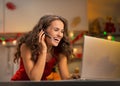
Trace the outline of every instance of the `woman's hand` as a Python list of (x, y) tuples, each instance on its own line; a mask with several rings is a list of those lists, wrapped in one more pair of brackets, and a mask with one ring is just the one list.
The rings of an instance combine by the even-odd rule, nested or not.
[(41, 49), (42, 49), (41, 52), (47, 52), (47, 48), (45, 40), (45, 34), (43, 30), (41, 30), (39, 34), (39, 41)]

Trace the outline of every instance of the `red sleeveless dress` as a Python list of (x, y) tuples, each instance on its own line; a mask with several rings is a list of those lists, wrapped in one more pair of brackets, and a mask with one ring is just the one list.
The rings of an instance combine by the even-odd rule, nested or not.
[[(20, 61), (20, 67), (16, 72), (11, 79), (11, 81), (26, 81), (30, 80), (27, 74), (26, 73), (23, 63), (22, 58)], [(52, 71), (52, 68), (55, 66), (56, 62), (56, 58), (52, 58), (49, 62), (46, 62), (45, 69), (41, 80), (47, 80), (46, 76), (47, 77)]]

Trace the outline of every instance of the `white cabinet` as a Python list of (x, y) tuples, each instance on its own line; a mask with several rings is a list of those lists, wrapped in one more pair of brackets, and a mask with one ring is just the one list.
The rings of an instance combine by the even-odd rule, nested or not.
[(15, 72), (17, 68), (17, 65), (14, 64), (13, 61), (15, 49), (14, 47), (7, 47), (0, 45), (0, 82), (3, 81), (10, 81), (10, 79)]

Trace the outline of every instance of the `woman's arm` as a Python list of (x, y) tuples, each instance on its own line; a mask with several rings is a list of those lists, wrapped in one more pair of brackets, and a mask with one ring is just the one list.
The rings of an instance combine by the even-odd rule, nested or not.
[(30, 79), (31, 80), (40, 81), (43, 74), (44, 69), (46, 60), (46, 52), (41, 52), (41, 53), (38, 58), (37, 62), (35, 64), (31, 59), (31, 52), (29, 48), (24, 44), (22, 44), (21, 49), (21, 55), (25, 69), (27, 74)]
[(70, 74), (69, 73), (67, 61), (67, 57), (64, 55), (60, 54), (59, 56), (59, 60), (58, 67), (60, 72), (61, 78), (61, 79), (65, 80), (66, 79), (70, 79)]

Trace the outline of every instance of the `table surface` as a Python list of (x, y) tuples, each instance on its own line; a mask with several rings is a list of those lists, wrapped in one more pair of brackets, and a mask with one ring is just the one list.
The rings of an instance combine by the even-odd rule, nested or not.
[(112, 80), (106, 81), (108, 80), (104, 81), (106, 80), (102, 81), (94, 80), (84, 80), (86, 81), (82, 80), (62, 80), (60, 81), (42, 81), (38, 82), (28, 81), (19, 81), (5, 82), (0, 82), (0, 86), (104, 86), (102, 85), (106, 86), (110, 85), (108, 86), (120, 86), (120, 80), (115, 81), (117, 80)]

